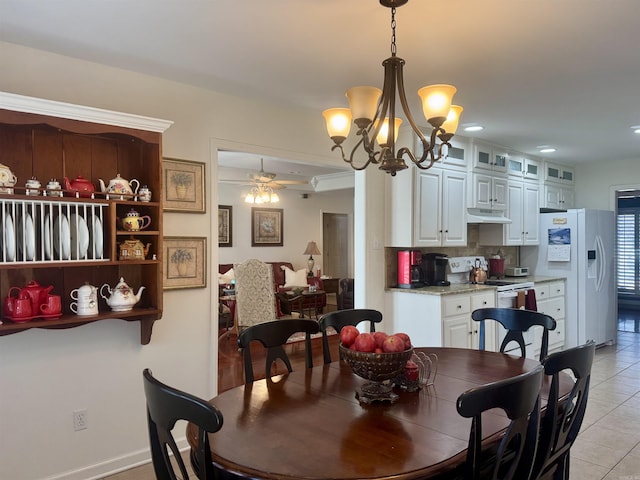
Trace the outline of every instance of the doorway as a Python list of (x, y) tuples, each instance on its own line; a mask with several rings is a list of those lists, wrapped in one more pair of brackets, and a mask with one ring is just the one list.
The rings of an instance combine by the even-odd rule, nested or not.
[(350, 237), (349, 218), (348, 214), (332, 213), (323, 213), (323, 262), (324, 270), (323, 274), (335, 278), (349, 278), (350, 253), (349, 242)]
[(629, 332), (640, 333), (640, 190), (616, 190), (616, 283), (618, 306), (618, 330)]

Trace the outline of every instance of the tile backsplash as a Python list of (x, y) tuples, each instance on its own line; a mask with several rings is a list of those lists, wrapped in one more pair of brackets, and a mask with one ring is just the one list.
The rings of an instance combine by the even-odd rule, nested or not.
[[(473, 256), (477, 255), (489, 258), (500, 250), (501, 255), (505, 260), (505, 266), (518, 266), (519, 247), (491, 246), (479, 245), (479, 224), (468, 224), (467, 239), (467, 246), (461, 247), (445, 247), (419, 248), (424, 253), (443, 253), (450, 257), (463, 256)], [(386, 287), (391, 287), (397, 285), (397, 252), (403, 248), (387, 247), (385, 250), (385, 283)]]

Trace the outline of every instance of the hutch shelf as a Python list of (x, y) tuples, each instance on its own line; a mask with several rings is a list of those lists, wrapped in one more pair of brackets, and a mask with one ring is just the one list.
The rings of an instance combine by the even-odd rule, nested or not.
[[(63, 315), (55, 319), (36, 318), (19, 324), (6, 317), (3, 308), (0, 336), (18, 333), (32, 328), (61, 329), (75, 327), (93, 322), (117, 319), (141, 322), (141, 344), (149, 344), (154, 322), (162, 317), (163, 298), (162, 277), (162, 199), (161, 156), (162, 134), (173, 122), (0, 92), (0, 164), (10, 168), (17, 180), (12, 188), (0, 187), (0, 297), (6, 299), (12, 286), (21, 288), (33, 279), (43, 286), (53, 285), (52, 294), (61, 295)], [(99, 315), (77, 316), (71, 309), (71, 291), (87, 283), (100, 289), (105, 283), (114, 288), (122, 276), (136, 293), (141, 286), (145, 287), (140, 300), (131, 311), (113, 312), (98, 293)], [(78, 197), (74, 192), (62, 190), (63, 196), (55, 196), (49, 191), (40, 190), (37, 195), (28, 195), (24, 183), (34, 176), (44, 187), (52, 179), (58, 180), (64, 189), (64, 178), (74, 179), (79, 176), (89, 179), (97, 191), (91, 198)], [(152, 202), (142, 202), (137, 199), (106, 195), (99, 191), (99, 178), (107, 182), (118, 174), (127, 179), (136, 179), (152, 191)], [(119, 244), (133, 236), (150, 247), (144, 259), (120, 260)], [(123, 231), (120, 220), (132, 209), (152, 218), (149, 227), (139, 232)]]

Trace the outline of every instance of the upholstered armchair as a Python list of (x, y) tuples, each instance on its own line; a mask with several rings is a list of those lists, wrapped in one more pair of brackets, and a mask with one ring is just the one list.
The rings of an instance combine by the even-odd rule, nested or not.
[(246, 327), (265, 322), (272, 321), (277, 319), (275, 295), (273, 288), (273, 273), (271, 265), (266, 264), (256, 259), (251, 259), (239, 264), (234, 264), (236, 303), (236, 318), (239, 332)]

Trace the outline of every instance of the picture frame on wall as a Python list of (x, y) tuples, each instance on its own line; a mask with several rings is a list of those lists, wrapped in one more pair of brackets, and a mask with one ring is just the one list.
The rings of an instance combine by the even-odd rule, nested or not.
[(164, 187), (163, 193), (164, 211), (171, 211), (189, 213), (206, 213), (205, 196), (205, 163), (174, 159), (163, 158), (162, 163), (162, 171)]
[(163, 284), (163, 290), (179, 289), (200, 288), (206, 287), (206, 237), (163, 237), (163, 257), (164, 261)]
[(218, 205), (218, 243), (219, 247), (232, 247), (232, 206), (226, 205)]
[(252, 207), (251, 212), (251, 229), (252, 241), (251, 243), (252, 247), (265, 246), (283, 246), (283, 209)]

